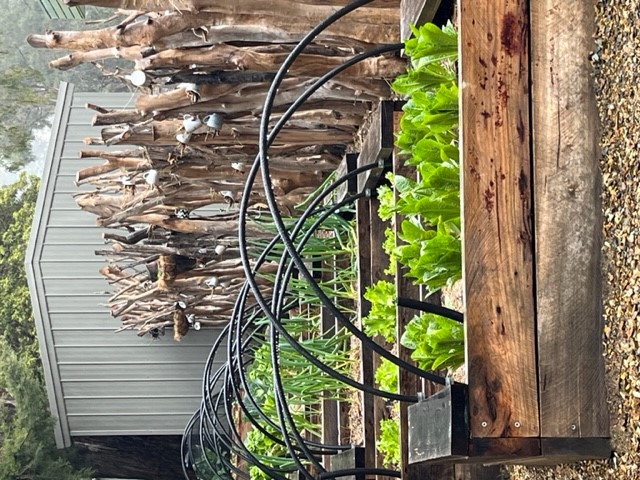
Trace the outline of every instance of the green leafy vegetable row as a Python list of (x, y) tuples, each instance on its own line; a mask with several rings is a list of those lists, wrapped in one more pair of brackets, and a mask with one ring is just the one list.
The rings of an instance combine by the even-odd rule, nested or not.
[[(388, 183), (377, 191), (380, 202), (379, 215), (383, 220), (392, 220), (397, 212), (404, 217), (398, 229), (398, 244), (393, 230), (388, 229), (383, 247), (392, 261), (387, 273), (394, 274), (396, 262), (402, 267), (402, 273), (432, 292), (461, 279), (460, 201), (458, 134), (458, 91), (455, 64), (458, 53), (458, 34), (450, 24), (442, 28), (429, 24), (412, 29), (414, 37), (405, 43), (405, 51), (411, 59), (411, 65), (406, 74), (398, 77), (392, 84), (393, 90), (407, 98), (395, 144), (407, 157), (406, 163), (415, 167), (418, 180), (399, 175), (387, 174)], [(420, 314), (411, 319), (399, 340), (402, 345), (412, 351), (411, 358), (422, 368), (428, 370), (457, 367), (464, 362), (464, 333), (461, 325), (451, 320), (431, 314)], [(371, 336), (380, 335), (390, 342), (396, 340), (396, 294), (394, 284), (381, 280), (368, 289), (365, 296), (372, 304), (369, 316), (363, 319), (364, 332)], [(389, 466), (399, 462), (399, 434), (396, 420), (381, 420), (378, 448)], [(398, 368), (389, 361), (383, 359), (374, 376), (380, 389), (397, 392)]]
[[(404, 268), (402, 272), (432, 292), (461, 278), (460, 205), (458, 137), (458, 93), (455, 63), (457, 56), (457, 33), (451, 25), (440, 28), (431, 23), (418, 28), (413, 28), (414, 37), (406, 42), (405, 50), (411, 59), (411, 65), (406, 74), (397, 77), (392, 86), (395, 91), (407, 97), (396, 142), (402, 153), (407, 154), (407, 163), (415, 167), (419, 181), (398, 175), (388, 174), (390, 185), (383, 185), (378, 191), (380, 202), (379, 216), (384, 220), (391, 220), (397, 212), (404, 217), (398, 232), (399, 245), (395, 245), (394, 234), (390, 228), (387, 232), (384, 247), (391, 258), (391, 266), (397, 261)], [(457, 323), (434, 315), (423, 314), (412, 319), (399, 342), (413, 351), (412, 358), (424, 369), (455, 368), (463, 362), (463, 331)], [(382, 279), (366, 291), (365, 296), (372, 304), (370, 315), (363, 320), (364, 330), (368, 335), (381, 335), (388, 341), (395, 341), (395, 309), (396, 295), (394, 285)]]
[[(255, 420), (259, 422), (263, 430), (252, 426), (244, 441), (246, 446), (259, 461), (283, 473), (296, 471), (297, 467), (283, 443), (282, 431), (269, 424), (280, 424), (275, 400), (274, 373), (271, 356), (273, 347), (269, 340), (269, 320), (265, 318), (254, 321), (258, 331), (250, 348), (246, 353), (248, 358), (246, 367), (249, 392), (260, 407), (260, 413), (247, 399), (244, 403)], [(320, 425), (317, 420), (321, 413), (319, 407), (323, 399), (346, 399), (347, 387), (312, 364), (281, 337), (277, 350), (280, 377), (291, 416), (298, 430), (304, 434), (319, 436), (321, 432)], [(354, 316), (356, 311), (345, 303), (355, 298), (356, 263), (355, 258), (355, 230), (353, 221), (348, 221), (337, 214), (324, 220), (321, 229), (316, 231), (302, 249), (301, 253), (306, 263), (322, 265), (315, 271), (333, 273), (329, 277), (319, 282), (319, 287), (330, 297), (341, 300), (341, 310), (347, 315)], [(349, 334), (341, 330), (330, 336), (324, 336), (320, 327), (320, 300), (305, 280), (294, 278), (289, 279), (284, 305), (293, 306), (281, 320), (288, 333), (321, 362), (344, 375), (349, 375), (352, 369), (352, 360), (345, 346), (349, 343)], [(270, 477), (256, 466), (249, 466), (249, 476), (250, 480), (266, 480)], [(284, 246), (276, 245), (268, 259), (275, 261), (280, 261)], [(312, 217), (305, 224), (299, 237), (303, 236), (313, 225), (316, 218)], [(333, 263), (340, 259), (349, 267), (334, 272)], [(271, 283), (277, 281), (274, 274), (261, 274), (264, 279)], [(259, 250), (267, 245), (265, 241), (257, 240), (253, 244)], [(262, 227), (271, 232), (273, 227), (267, 220)], [(275, 441), (265, 434), (264, 430), (280, 441)]]
[(398, 175), (389, 174), (390, 185), (379, 189), (380, 207), (379, 214), (382, 219), (391, 219), (394, 213), (401, 213), (406, 218), (400, 226), (399, 239), (403, 242), (395, 247), (385, 242), (388, 255), (406, 268), (406, 274), (432, 292), (461, 278), (459, 169), (458, 134), (458, 91), (455, 64), (457, 57), (457, 33), (451, 25), (441, 28), (428, 24), (413, 30), (415, 37), (407, 41), (405, 50), (411, 59), (411, 66), (406, 74), (398, 77), (391, 85), (396, 92), (407, 97), (396, 142), (402, 153), (407, 154), (407, 163), (415, 167), (419, 177), (417, 181)]

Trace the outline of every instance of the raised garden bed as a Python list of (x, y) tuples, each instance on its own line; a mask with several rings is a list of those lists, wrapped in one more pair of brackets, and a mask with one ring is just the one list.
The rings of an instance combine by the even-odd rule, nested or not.
[[(590, 311), (567, 327), (547, 305), (566, 305), (566, 295), (553, 278), (559, 271), (545, 259), (566, 256), (577, 248), (571, 236), (549, 243), (552, 234), (547, 227), (558, 219), (546, 206), (552, 200), (559, 211), (588, 212), (598, 209), (592, 194), (575, 201), (575, 187), (569, 185), (563, 198), (549, 194), (543, 181), (554, 177), (548, 171), (559, 166), (536, 160), (537, 139), (544, 146), (544, 129), (533, 135), (529, 124), (537, 111), (530, 98), (528, 47), (529, 17), (523, 10), (466, 11), (464, 7), (458, 14), (462, 57), (458, 64), (461, 85), (460, 110), (460, 222), (452, 211), (412, 212), (399, 206), (394, 213), (395, 259), (401, 260), (391, 277), (384, 270), (389, 261), (383, 248), (385, 223), (376, 215), (381, 205), (374, 192), (391, 170), (397, 206), (409, 189), (420, 190), (410, 182), (423, 182), (429, 172), (418, 165), (421, 177), (391, 141), (402, 126), (400, 119), (401, 102), (383, 101), (374, 112), (359, 154), (346, 156), (338, 175), (351, 175), (335, 193), (334, 202), (355, 201), (358, 260), (357, 320), (344, 321), (344, 312), (332, 293), (320, 303), (322, 330), (312, 335), (331, 336), (331, 332), (352, 323), (374, 338), (356, 347), (360, 367), (347, 383), (362, 391), (359, 404), (362, 450), (343, 449), (345, 439), (354, 440), (354, 424), (345, 419), (344, 397), (319, 396), (321, 411), (313, 405), (303, 417), (287, 426), (284, 417), (279, 418), (291, 468), (291, 458), (305, 479), (371, 475), (381, 477), (424, 478), (430, 474), (443, 478), (496, 478), (497, 469), (472, 464), (546, 464), (609, 456), (607, 414), (603, 390), (598, 388), (600, 373), (598, 314), (599, 283), (585, 277), (580, 289), (591, 288), (575, 311)], [(461, 274), (463, 283), (465, 344), (463, 381), (441, 372), (428, 373), (410, 366), (417, 357), (400, 342), (415, 314), (404, 307), (395, 307), (395, 349), (380, 332), (367, 332), (367, 319), (374, 309), (364, 291), (384, 277), (391, 279), (396, 297), (438, 304), (437, 292), (442, 285), (456, 281)], [(412, 234), (426, 244), (437, 235), (447, 237), (453, 253), (456, 239), (462, 243), (459, 270), (452, 265), (437, 277), (413, 273), (425, 286), (416, 286), (404, 269), (411, 261)], [(429, 112), (437, 122), (457, 114), (457, 88), (435, 84), (431, 88), (439, 110)], [(390, 349), (397, 353), (398, 393), (381, 391), (375, 377)], [(306, 278), (312, 274), (303, 250), (295, 252), (296, 233), (279, 231), (279, 238), (288, 245), (280, 264), (290, 263)], [(388, 433), (385, 420), (398, 418), (399, 471), (389, 470)], [(598, 257), (591, 249), (589, 254), (562, 264), (562, 277), (580, 276)], [(442, 166), (457, 171), (458, 157), (446, 148), (458, 145), (457, 139), (445, 140), (457, 125), (438, 132), (429, 124), (449, 156)], [(575, 344), (584, 349), (574, 355), (586, 361), (577, 365), (558, 364), (559, 353)], [(422, 369), (455, 366), (455, 348), (441, 359), (432, 357)], [(262, 305), (272, 322), (278, 322), (278, 307)], [(307, 450), (324, 444), (322, 463)], [(386, 400), (401, 400), (396, 418)], [(285, 408), (291, 398), (284, 391), (276, 402)], [(301, 427), (306, 421), (321, 422), (320, 430)], [(321, 262), (318, 280), (331, 282)], [(577, 409), (569, 409), (571, 395), (581, 400)], [(431, 191), (430, 206), (444, 200)], [(277, 342), (279, 338), (265, 332), (263, 341)], [(577, 168), (590, 169), (587, 156)], [(340, 259), (328, 262), (340, 272)], [(586, 326), (574, 331), (579, 320)], [(444, 314), (458, 320), (454, 311)], [(279, 359), (272, 355), (274, 369)]]
[[(461, 99), (462, 161), (462, 182), (466, 364), (468, 386), (455, 384), (412, 408), (415, 434), (407, 434), (401, 413), (401, 438), (422, 450), (411, 459), (403, 458), (404, 475), (411, 476), (422, 466), (446, 463), (494, 463), (555, 464), (590, 458), (602, 458), (610, 456), (608, 421), (601, 355), (598, 219), (599, 215), (597, 157), (592, 140), (580, 141), (581, 152), (572, 153), (572, 142), (565, 140), (545, 107), (551, 89), (558, 97), (566, 93), (553, 83), (556, 76), (564, 76), (563, 66), (549, 78), (544, 67), (558, 60), (546, 42), (548, 24), (538, 23), (522, 10), (493, 10), (489, 13), (462, 9), (459, 14), (462, 47), (461, 80), (465, 86)], [(382, 229), (365, 205), (360, 208), (361, 239), (372, 237), (371, 232)], [(398, 295), (419, 298), (422, 293), (402, 277), (395, 282)], [(405, 372), (400, 374), (404, 394), (427, 390)], [(579, 110), (555, 110), (564, 123), (576, 124), (584, 121)], [(438, 402), (452, 408), (446, 423), (434, 423), (428, 415), (441, 411)], [(371, 187), (379, 170), (361, 178), (359, 187)], [(371, 244), (369, 257), (381, 271), (376, 244)], [(535, 42), (536, 63), (529, 63), (528, 42)], [(367, 279), (372, 266), (365, 263), (360, 273)], [(399, 308), (398, 324), (401, 333), (405, 315)], [(558, 164), (561, 153), (570, 156), (567, 164)], [(531, 90), (529, 74), (540, 82)], [(394, 160), (393, 166), (400, 174), (403, 163)], [(369, 406), (372, 418), (376, 418), (375, 407)], [(366, 157), (360, 157), (358, 164), (368, 163)], [(558, 142), (550, 146), (551, 133)], [(530, 122), (537, 124), (535, 135)], [(567, 69), (586, 68), (569, 65)]]
[[(495, 469), (461, 465), (512, 463), (555, 463), (608, 456), (608, 427), (600, 348), (600, 297), (597, 183), (594, 125), (585, 120), (589, 111), (569, 104), (576, 99), (564, 84), (585, 69), (584, 41), (575, 48), (584, 58), (561, 64), (558, 59), (571, 57), (550, 33), (554, 27), (543, 8), (520, 1), (501, 4), (462, 4), (457, 16), (460, 49), (453, 29), (431, 28), (427, 39), (404, 44), (416, 70), (428, 66), (397, 91), (413, 95), (407, 100), (377, 101), (389, 92), (367, 56), (378, 57), (387, 75), (403, 63), (392, 53), (403, 45), (364, 48), (345, 28), (336, 31), (360, 48), (356, 56), (314, 43), (327, 69), (361, 59), (360, 67), (334, 83), (305, 78), (322, 74), (305, 54), (294, 68), (294, 57), (306, 46), (262, 47), (285, 66), (260, 78), (274, 81), (274, 88), (252, 85), (256, 77), (239, 75), (249, 84), (228, 93), (218, 72), (200, 73), (207, 82), (137, 99), (136, 126), (105, 128), (96, 143), (117, 144), (126, 140), (146, 145), (145, 155), (112, 157), (90, 151), (87, 156), (104, 156), (108, 164), (80, 171), (77, 182), (96, 181), (97, 191), (80, 194), (77, 203), (99, 215), (99, 224), (131, 226), (146, 222), (160, 228), (154, 288), (149, 294), (146, 283), (116, 269), (104, 273), (115, 282), (132, 281), (112, 301), (116, 313), (134, 313), (124, 326), (151, 335), (179, 323), (187, 334), (200, 316), (229, 324), (214, 349), (205, 373), (203, 405), (184, 437), (190, 465), (205, 475), (234, 473), (256, 478), (426, 477), (478, 479), (497, 475)], [(209, 113), (215, 101), (226, 109), (231, 98), (244, 100), (228, 110), (224, 129), (200, 125), (186, 139), (187, 118), (176, 115), (183, 106), (191, 115)], [(401, 2), (403, 40), (409, 23), (422, 23), (447, 10), (437, 2)], [(117, 253), (149, 266), (149, 249), (134, 246), (152, 231), (150, 227), (110, 239), (119, 242)], [(343, 154), (370, 104), (373, 112), (358, 153), (346, 154), (333, 180), (323, 183), (338, 154)], [(461, 279), (465, 314), (438, 309), (440, 288)], [(366, 25), (389, 12), (368, 11), (355, 24), (377, 44), (399, 28), (397, 23), (378, 33)], [(315, 89), (337, 108), (296, 112)], [(238, 209), (203, 217), (185, 208), (209, 206), (213, 200)], [(214, 246), (213, 250), (188, 242), (190, 250), (176, 242), (177, 234), (194, 235)], [(130, 112), (102, 112), (96, 123), (119, 123)], [(325, 167), (308, 176), (303, 162), (319, 155)], [(126, 202), (102, 194), (101, 185), (113, 183)], [(196, 48), (180, 49), (180, 66), (191, 65)], [(261, 123), (253, 115), (254, 101), (267, 95)], [(155, 310), (137, 310), (137, 302), (155, 295)], [(374, 316), (390, 315), (390, 328), (372, 327)], [(179, 251), (198, 257), (178, 272)], [(36, 39), (40, 43), (70, 40), (61, 35)], [(244, 46), (248, 58), (261, 58), (253, 46)], [(462, 362), (465, 373), (454, 377), (450, 370)], [(188, 291), (192, 302), (182, 308), (180, 295)], [(358, 75), (370, 73), (364, 94)], [(391, 187), (375, 193), (391, 172)], [(429, 162), (411, 158), (421, 148)], [(222, 355), (226, 361), (217, 371), (211, 367)], [(416, 308), (431, 310), (429, 315), (415, 317)], [(176, 20), (197, 22), (191, 12)], [(119, 169), (131, 170), (132, 177), (121, 178)], [(256, 60), (251, 69), (270, 69)], [(464, 343), (458, 334), (464, 316)], [(225, 308), (208, 310), (214, 300)], [(357, 408), (345, 405), (357, 396)]]

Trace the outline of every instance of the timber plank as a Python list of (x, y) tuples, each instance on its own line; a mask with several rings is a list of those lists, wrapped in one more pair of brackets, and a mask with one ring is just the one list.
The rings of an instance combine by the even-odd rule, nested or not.
[[(351, 444), (352, 433), (349, 418), (349, 414), (351, 406), (349, 400), (345, 399), (346, 400), (338, 402), (338, 444), (343, 445)], [(339, 256), (335, 258), (335, 272), (352, 268), (351, 261), (348, 256)], [(341, 309), (346, 310), (356, 310), (356, 299), (344, 298), (340, 298), (337, 302)], [(335, 326), (337, 332), (345, 327), (335, 318)], [(343, 348), (349, 349), (350, 347), (348, 339)]]
[[(371, 276), (371, 265), (369, 256), (370, 250), (370, 233), (371, 229), (369, 205), (369, 200), (365, 198), (359, 198), (356, 203), (357, 240), (358, 248), (358, 316), (360, 320), (368, 315), (370, 308), (370, 302), (364, 298), (363, 294)], [(361, 392), (362, 420), (364, 451), (364, 462), (366, 467), (375, 467), (375, 461), (376, 451), (374, 397), (371, 393)], [(374, 375), (373, 350), (361, 343), (360, 362), (360, 380), (364, 385), (374, 386)]]
[(534, 457), (539, 457), (541, 453), (541, 443), (540, 438), (535, 437), (507, 438), (492, 438), (487, 437), (471, 439), (469, 446), (469, 461), (475, 463), (504, 463), (509, 461), (518, 465), (524, 459)]
[(600, 197), (601, 183), (598, 158), (598, 116), (593, 87), (592, 67), (589, 58), (595, 26), (592, 3), (578, 0), (539, 0), (531, 3), (532, 27), (532, 108), (534, 133), (536, 266), (541, 436), (546, 437), (609, 437), (609, 428), (601, 337), (602, 323), (602, 285), (600, 259), (602, 214)]
[[(322, 437), (322, 443), (326, 445), (337, 445), (339, 441), (339, 426), (338, 401), (330, 398), (323, 398), (321, 405)], [(321, 306), (321, 330), (324, 338), (330, 338), (334, 336), (336, 332), (336, 322), (335, 318), (328, 308)], [(333, 273), (326, 271), (322, 271), (322, 280), (327, 281), (332, 279)], [(324, 458), (324, 465), (328, 470), (331, 466), (331, 456), (327, 454)], [(335, 262), (333, 258), (331, 261), (326, 262), (325, 267), (331, 267), (335, 268)], [(326, 397), (330, 397), (330, 392), (325, 392)]]
[(401, 41), (404, 42), (412, 36), (410, 25), (420, 26), (433, 20), (440, 6), (441, 0), (402, 0), (400, 5)]
[(461, 99), (461, 151), (461, 173), (463, 204), (462, 219), (465, 297), (465, 324), (469, 393), (470, 432), (472, 437), (530, 437), (539, 435), (538, 399), (536, 367), (533, 277), (533, 254), (529, 120), (528, 1), (516, 0), (511, 2), (459, 2)]
[[(425, 478), (419, 468), (409, 464), (408, 447), (408, 437), (409, 433), (407, 403), (401, 402), (399, 406), (400, 428), (401, 478), (405, 480)], [(404, 277), (402, 266), (397, 262), (395, 279), (396, 293), (398, 297), (420, 298), (420, 288), (412, 283), (410, 279)], [(415, 313), (403, 308), (398, 308), (396, 314), (396, 329), (398, 341), (398, 357), (403, 360), (411, 362), (410, 350), (400, 344), (399, 340), (403, 333), (407, 324)], [(398, 390), (400, 394), (415, 395), (421, 386), (419, 378), (403, 369), (399, 369), (398, 382)], [(404, 165), (404, 158), (394, 150), (392, 158), (392, 165), (393, 173), (407, 176), (412, 174), (412, 170)], [(398, 243), (397, 236), (399, 227), (402, 221), (402, 215), (395, 214), (393, 224), (396, 235), (396, 246)], [(394, 130), (399, 130), (399, 124), (401, 116), (401, 112), (394, 112)]]
[[(385, 160), (389, 158), (393, 150), (394, 144), (393, 129), (392, 127), (393, 123), (394, 101), (382, 101), (378, 106), (377, 110), (373, 112), (370, 126), (361, 146), (361, 151), (358, 157), (358, 167), (370, 164), (380, 160)], [(384, 174), (384, 168), (378, 166), (362, 174), (358, 175), (358, 190), (362, 191), (375, 188), (378, 184), (382, 175)]]

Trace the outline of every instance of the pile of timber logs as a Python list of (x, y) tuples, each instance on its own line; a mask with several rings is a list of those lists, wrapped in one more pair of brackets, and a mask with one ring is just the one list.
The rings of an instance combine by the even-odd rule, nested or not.
[[(133, 108), (112, 110), (96, 105), (87, 105), (96, 112), (92, 124), (102, 127), (99, 136), (84, 139), (91, 148), (81, 152), (81, 158), (98, 158), (104, 162), (77, 172), (77, 185), (91, 185), (94, 189), (75, 194), (77, 205), (97, 216), (97, 226), (126, 229), (124, 234), (104, 234), (109, 247), (97, 252), (111, 261), (101, 272), (116, 289), (108, 304), (113, 315), (121, 318), (123, 328), (157, 336), (172, 326), (177, 341), (192, 328), (218, 325), (228, 320), (235, 296), (244, 277), (237, 248), (237, 204), (242, 196), (246, 175), (258, 151), (258, 135), (262, 108), (271, 79), (300, 38), (348, 0), (236, 0), (229, 2), (214, 0), (65, 0), (68, 5), (89, 5), (114, 8), (113, 25), (87, 31), (53, 31), (27, 38), (32, 47), (69, 50), (68, 54), (50, 62), (52, 68), (67, 69), (86, 62), (98, 63), (113, 57), (129, 61), (129, 70), (118, 69), (116, 76), (138, 90)], [(262, 188), (265, 180), (271, 183), (282, 213), (295, 216), (295, 207), (320, 185), (352, 143), (372, 103), (390, 97), (389, 80), (405, 70), (405, 62), (394, 54), (366, 59), (323, 85), (290, 119), (269, 150), (270, 179), (257, 178), (249, 202), (251, 215), (257, 218), (266, 207)], [(318, 78), (330, 69), (375, 46), (399, 42), (399, 0), (379, 0), (335, 23), (308, 47), (288, 71), (273, 106), (271, 125)], [(271, 236), (255, 222), (248, 225), (248, 234), (257, 240)], [(223, 120), (221, 125), (205, 121), (213, 117)], [(274, 266), (266, 263), (263, 273), (272, 273)]]

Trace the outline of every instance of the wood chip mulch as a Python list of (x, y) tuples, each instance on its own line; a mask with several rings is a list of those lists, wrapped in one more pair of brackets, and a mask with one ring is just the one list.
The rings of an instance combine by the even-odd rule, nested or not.
[(509, 468), (512, 480), (610, 480), (638, 480), (640, 476), (640, 319), (640, 191), (640, 95), (640, 0), (598, 0), (596, 7), (597, 30), (592, 58), (596, 73), (596, 92), (602, 127), (602, 154), (604, 237), (603, 255), (604, 259), (603, 272), (605, 283), (604, 310), (605, 326), (604, 335), (609, 406), (611, 421), (612, 446), (615, 453), (609, 461), (586, 462), (576, 465), (565, 465), (553, 468), (535, 468), (513, 467)]

